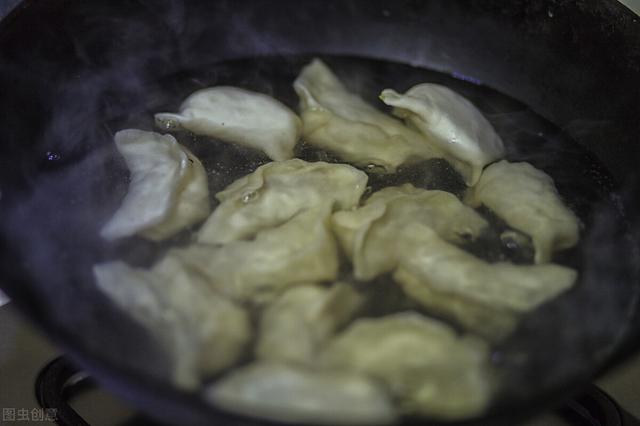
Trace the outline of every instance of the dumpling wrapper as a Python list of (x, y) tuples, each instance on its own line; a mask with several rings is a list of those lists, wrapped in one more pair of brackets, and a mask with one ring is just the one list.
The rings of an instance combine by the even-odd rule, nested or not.
[(300, 285), (287, 290), (274, 301), (265, 308), (261, 316), (258, 342), (256, 348), (256, 356), (262, 360), (290, 362), (301, 364), (311, 364), (319, 349), (335, 331), (339, 327), (349, 321), (355, 313), (362, 306), (363, 297), (346, 284), (338, 282), (330, 288), (323, 287), (316, 285)]
[(441, 322), (413, 312), (404, 312), (377, 318), (359, 319), (332, 340), (327, 348), (320, 356), (321, 365), (328, 368), (337, 368), (375, 378), (383, 382), (398, 402), (400, 411), (404, 414), (417, 414), (447, 420), (462, 419), (482, 414), (487, 407), (492, 395), (493, 386), (488, 363), (489, 349), (483, 341), (470, 335), (459, 337), (452, 328)]
[(186, 266), (205, 277), (212, 286), (225, 295), (239, 301), (251, 301), (259, 304), (270, 300), (280, 292), (291, 285), (312, 282), (335, 281), (338, 271), (339, 263), (337, 245), (329, 228), (330, 206), (325, 205), (301, 212), (282, 225), (259, 232), (254, 240), (233, 242), (220, 246), (197, 244), (169, 251), (168, 256), (176, 257)]
[(393, 173), (399, 165), (429, 158), (441, 157), (418, 132), (410, 129), (398, 120), (378, 110), (364, 101), (358, 96), (348, 91), (342, 83), (324, 63), (318, 59), (314, 59), (309, 65), (305, 66), (294, 83), (294, 88), (300, 99), (300, 108), (304, 140), (314, 146), (332, 152), (347, 162), (363, 167), (383, 168), (386, 173)]
[(253, 364), (231, 373), (210, 387), (204, 396), (215, 405), (223, 409), (240, 414), (263, 418), (274, 421), (295, 424), (350, 425), (385, 425), (393, 423), (397, 417), (394, 406), (382, 388), (366, 377), (350, 373), (321, 371), (316, 371), (285, 364), (260, 362)]
[(190, 164), (185, 171), (180, 183), (178, 190), (177, 199), (167, 215), (162, 222), (140, 233), (145, 237), (155, 241), (159, 241), (167, 238), (173, 235), (187, 227), (200, 222), (207, 218), (211, 212), (208, 185), (206, 172), (200, 161), (187, 149), (182, 147)]
[(435, 84), (425, 83), (414, 86), (402, 95), (391, 89), (384, 89), (379, 97), (386, 104), (394, 107), (394, 114), (403, 119), (421, 132), (447, 154), (446, 158), (463, 177), (468, 187), (476, 184), (484, 167), (505, 155), (504, 145), (500, 137), (481, 112), (468, 100), (447, 87)]
[(444, 241), (429, 228), (420, 225), (410, 231), (415, 238), (412, 247), (400, 260), (400, 265), (394, 274), (394, 280), (400, 283), (406, 293), (432, 311), (452, 318), (468, 329), (495, 340), (505, 337), (515, 325), (516, 315), (530, 311), (571, 288), (577, 277), (576, 271), (566, 267), (552, 264), (536, 265), (517, 265), (505, 262), (488, 263), (457, 247)]
[(197, 91), (188, 97), (181, 105), (179, 114), (161, 113), (155, 115), (156, 124), (163, 129), (182, 128), (199, 135), (209, 136), (227, 142), (237, 144), (262, 151), (272, 160), (279, 161), (293, 158), (294, 154), (293, 150), (299, 138), (301, 125), (298, 116), (283, 104), (270, 96), (235, 87), (225, 86), (218, 86)]
[(258, 231), (282, 224), (300, 212), (326, 203), (338, 209), (350, 209), (357, 206), (366, 186), (368, 178), (366, 174), (346, 164), (333, 164), (322, 162), (311, 163), (298, 159), (293, 159), (281, 162), (273, 162), (261, 166), (252, 173), (237, 180), (215, 196), (221, 203), (202, 227), (198, 235), (198, 241), (203, 243), (220, 244), (253, 237)]
[(419, 303), (430, 313), (443, 318), (448, 318), (466, 330), (481, 336), (493, 342), (501, 341), (512, 333), (518, 324), (518, 316), (514, 311), (501, 307), (491, 306), (460, 294), (443, 292), (435, 289), (425, 283), (419, 275), (415, 275), (400, 267), (395, 272), (393, 276), (394, 281), (400, 285), (406, 295)]
[(198, 276), (184, 269), (181, 264), (171, 258), (167, 258), (149, 270), (133, 268), (119, 261), (94, 265), (94, 272), (98, 288), (115, 303), (149, 331), (169, 354), (173, 362), (172, 379), (176, 385), (188, 389), (196, 389), (203, 379), (233, 365), (243, 353), (251, 337), (251, 328), (248, 315), (242, 308), (218, 294)]
[[(369, 280), (396, 268), (401, 257), (409, 255), (412, 250), (413, 237), (410, 232), (402, 232), (406, 228), (410, 229), (420, 224), (430, 227), (446, 240), (456, 243), (463, 243), (479, 236), (488, 226), (487, 221), (475, 211), (458, 200), (452, 193), (436, 190), (427, 190), (416, 188), (410, 184), (385, 188), (371, 195), (360, 209), (336, 212), (332, 217), (332, 227), (344, 251), (353, 264), (355, 278), (362, 280)], [(409, 241), (405, 241), (404, 236), (409, 237)]]
[(210, 213), (209, 194), (206, 173), (200, 161), (184, 147), (177, 143), (173, 136), (138, 130), (130, 129), (117, 132), (115, 136), (116, 147), (124, 158), (131, 175), (128, 191), (119, 209), (101, 230), (101, 236), (109, 240), (140, 234), (145, 237), (155, 241), (166, 239), (187, 227), (205, 219)]
[(535, 264), (549, 262), (554, 251), (573, 247), (579, 241), (579, 221), (575, 214), (564, 204), (555, 186), (552, 178), (542, 171), (525, 162), (515, 163), (501, 161), (488, 167), (483, 173), (477, 185), (471, 189), (465, 201), (474, 206), (483, 205), (491, 210), (513, 228), (529, 235), (532, 239), (535, 250)]

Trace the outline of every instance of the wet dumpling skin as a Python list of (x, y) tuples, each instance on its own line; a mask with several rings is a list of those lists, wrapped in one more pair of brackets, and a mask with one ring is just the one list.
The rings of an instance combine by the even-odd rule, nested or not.
[(506, 262), (488, 263), (443, 240), (429, 228), (422, 226), (421, 229), (414, 229), (411, 235), (414, 240), (410, 254), (401, 258), (399, 267), (394, 274), (394, 280), (401, 284), (406, 293), (435, 313), (449, 317), (468, 329), (482, 334), (494, 340), (498, 340), (511, 332), (517, 315), (531, 311), (539, 306), (571, 288), (578, 277), (576, 271), (566, 267), (554, 264), (534, 265), (517, 265)]
[(168, 256), (175, 256), (184, 264), (206, 278), (211, 286), (223, 294), (235, 300), (259, 303), (272, 299), (281, 291), (291, 286), (304, 283), (333, 281), (337, 278), (339, 263), (337, 244), (329, 228), (331, 206), (320, 206), (299, 213), (284, 224), (259, 232), (253, 240), (231, 242), (225, 245), (193, 244), (184, 248), (177, 248), (169, 251)]
[(98, 288), (118, 306), (128, 313), (158, 340), (173, 362), (172, 381), (179, 387), (190, 389), (196, 388), (203, 379), (233, 365), (245, 350), (252, 334), (248, 314), (239, 306), (216, 292), (196, 274), (191, 273), (173, 259), (167, 258), (156, 265), (150, 270), (131, 267), (120, 261), (95, 265), (94, 272)]
[(395, 422), (397, 414), (388, 396), (382, 387), (372, 380), (364, 376), (347, 372), (320, 371), (283, 363), (259, 362), (235, 371), (224, 377), (206, 391), (205, 397), (219, 407), (245, 415), (250, 415), (291, 424), (350, 425), (385, 425)]
[(470, 190), (466, 200), (472, 206), (483, 205), (490, 209), (511, 227), (529, 235), (532, 239), (535, 250), (535, 262), (539, 264), (550, 261), (554, 251), (573, 247), (579, 241), (579, 219), (564, 203), (555, 186), (553, 179), (544, 172), (525, 162), (513, 163), (501, 161), (486, 168), (476, 186)]
[(155, 115), (156, 122), (161, 129), (170, 130), (177, 127), (188, 130), (198, 135), (203, 135), (262, 151), (272, 160), (279, 161), (292, 158), (294, 149), (300, 134), (300, 120), (289, 108), (270, 96), (231, 86), (219, 86), (196, 91), (181, 104), (179, 113), (160, 113)]
[(400, 94), (391, 89), (385, 89), (380, 96), (383, 102), (394, 107), (394, 114), (413, 126), (445, 153), (445, 157), (463, 177), (469, 187), (476, 184), (484, 167), (505, 156), (505, 149), (502, 140), (481, 112), (468, 100), (445, 86), (428, 83), (423, 83), (412, 87), (404, 94)]
[(265, 307), (261, 315), (258, 341), (256, 347), (256, 355), (259, 359), (268, 360), (293, 362), (301, 364), (312, 364), (319, 349), (339, 327), (349, 321), (362, 304), (363, 298), (347, 284), (341, 283), (335, 283), (332, 287), (328, 288), (317, 285), (299, 285), (285, 291), (275, 300)]
[(198, 234), (198, 241), (202, 243), (220, 244), (252, 238), (261, 230), (278, 226), (302, 211), (322, 205), (327, 205), (336, 210), (349, 209), (356, 207), (367, 185), (367, 175), (351, 166), (344, 164), (333, 164), (322, 162), (308, 162), (298, 159), (287, 160), (287, 161), (267, 163), (249, 174), (237, 180), (215, 196), (221, 203), (204, 224)]
[(348, 90), (326, 65), (320, 59), (315, 59), (304, 68), (294, 83), (294, 88), (299, 97), (304, 140), (310, 144), (333, 153), (345, 161), (361, 167), (370, 166), (381, 172), (392, 173), (402, 164), (442, 156), (419, 133), (407, 127), (400, 121), (376, 109)]
[(367, 375), (382, 381), (394, 396), (403, 414), (418, 414), (430, 417), (451, 420), (479, 415), (485, 410), (492, 393), (492, 386), (488, 365), (488, 346), (481, 340), (472, 336), (460, 336), (450, 327), (439, 321), (408, 311), (377, 318), (359, 318), (343, 332), (336, 336), (320, 356), (321, 365)]
[[(333, 230), (341, 244), (343, 250), (352, 263), (355, 277), (360, 280), (368, 280), (396, 268), (400, 259), (411, 254), (413, 249), (411, 232), (404, 232), (405, 229), (415, 229), (418, 224), (428, 226), (448, 241), (461, 243), (472, 240), (480, 235), (488, 226), (487, 221), (472, 209), (462, 203), (451, 193), (435, 190), (426, 190), (413, 187), (410, 183), (401, 186), (385, 188), (371, 195), (362, 207), (351, 211), (341, 211), (334, 214), (332, 218)], [(404, 235), (410, 240), (405, 241)]]
[(168, 238), (182, 230), (205, 219), (210, 214), (209, 194), (206, 173), (201, 163), (189, 150), (177, 143), (173, 136), (131, 129), (119, 131), (115, 136), (115, 143), (118, 150), (123, 157), (131, 174), (128, 191), (120, 207), (102, 229), (101, 234), (107, 241), (138, 234), (155, 241)]

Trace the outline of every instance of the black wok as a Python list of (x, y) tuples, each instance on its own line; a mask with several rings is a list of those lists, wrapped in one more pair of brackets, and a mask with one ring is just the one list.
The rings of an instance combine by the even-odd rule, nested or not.
[[(102, 384), (160, 420), (171, 424), (254, 424), (250, 421), (221, 413), (195, 398), (171, 387), (162, 379), (165, 363), (146, 334), (97, 292), (92, 283), (91, 265), (124, 251), (137, 262), (145, 263), (150, 249), (142, 243), (105, 248), (97, 232), (126, 190), (127, 180), (120, 172), (112, 144), (112, 132), (126, 126), (151, 126), (150, 113), (177, 103), (175, 82), (193, 78), (223, 61), (266, 56), (292, 58), (288, 72), (294, 76), (307, 54), (341, 55), (388, 60), (472, 78), (517, 100), (515, 110), (535, 111), (562, 138), (589, 152), (595, 167), (582, 170), (584, 162), (567, 162), (566, 168), (599, 188), (590, 202), (588, 226), (583, 234), (580, 307), (555, 326), (556, 333), (534, 345), (549, 345), (520, 383), (533, 375), (545, 378), (533, 391), (522, 389), (502, 398), (483, 421), (511, 424), (517, 419), (560, 402), (599, 373), (635, 351), (640, 333), (637, 304), (639, 294), (640, 238), (638, 231), (640, 183), (636, 165), (640, 158), (640, 19), (615, 1), (363, 1), (271, 1), (139, 0), (119, 1), (42, 0), (23, 2), (0, 26), (0, 284), (29, 317)], [(577, 337), (564, 331), (579, 323), (589, 325), (589, 334)], [(211, 85), (224, 78), (214, 72), (205, 73)], [(533, 342), (514, 342), (525, 352)]]

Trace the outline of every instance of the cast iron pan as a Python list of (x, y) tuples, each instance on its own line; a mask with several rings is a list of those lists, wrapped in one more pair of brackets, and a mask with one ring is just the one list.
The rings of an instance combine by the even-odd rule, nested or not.
[[(344, 56), (406, 63), (405, 70), (428, 69), (454, 76), (461, 76), (514, 98), (506, 107), (534, 118), (537, 128), (549, 129), (545, 142), (566, 148), (553, 164), (592, 187), (582, 245), (578, 255), (581, 275), (580, 290), (567, 300), (577, 303), (568, 315), (561, 308), (566, 301), (551, 305), (524, 326), (534, 328), (540, 317), (560, 318), (546, 341), (514, 340), (508, 350), (537, 353), (532, 366), (484, 418), (468, 422), (506, 424), (559, 403), (604, 369), (636, 350), (640, 330), (636, 305), (639, 296), (638, 173), (640, 122), (640, 23), (635, 15), (613, 0), (567, 1), (278, 1), (133, 0), (125, 1), (25, 0), (0, 26), (0, 280), (3, 288), (32, 320), (102, 384), (160, 420), (172, 424), (257, 424), (253, 420), (224, 414), (165, 383), (166, 363), (146, 334), (95, 290), (91, 274), (92, 264), (126, 252), (127, 258), (145, 264), (154, 248), (138, 240), (105, 247), (97, 232), (126, 191), (127, 179), (112, 144), (113, 131), (128, 126), (151, 128), (151, 113), (176, 105), (192, 84), (217, 84), (229, 76), (217, 64), (265, 57), (287, 65), (281, 72), (290, 79), (313, 54), (338, 64)], [(267, 91), (261, 84), (279, 70), (265, 65), (247, 85)], [(516, 357), (505, 361), (509, 374), (519, 375)], [(588, 324), (588, 333), (577, 336), (571, 330)], [(526, 383), (535, 376), (537, 383), (529, 388)], [(514, 129), (526, 136), (527, 127)]]

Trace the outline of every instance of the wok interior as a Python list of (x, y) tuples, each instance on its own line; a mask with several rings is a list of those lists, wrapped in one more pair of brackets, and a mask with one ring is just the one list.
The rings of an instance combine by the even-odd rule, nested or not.
[[(593, 117), (596, 106), (563, 98), (567, 85), (585, 91), (595, 85), (601, 69), (568, 84), (573, 58), (560, 58), (545, 50), (558, 74), (543, 87), (535, 73), (541, 64), (522, 71), (531, 77), (517, 76), (518, 65), (489, 51), (483, 58), (462, 43), (490, 23), (484, 44), (501, 47), (497, 35), (514, 29), (497, 28), (500, 18), (487, 11), (474, 19), (460, 5), (435, 2), (429, 7), (407, 2), (389, 9), (351, 2), (313, 14), (314, 5), (297, 12), (300, 26), (281, 28), (265, 2), (235, 6), (220, 1), (215, 14), (204, 2), (169, 2), (157, 9), (139, 2), (120, 9), (105, 2), (89, 12), (78, 4), (61, 14), (49, 2), (25, 11), (22, 18), (42, 19), (44, 35), (56, 22), (76, 31), (73, 36), (58, 36), (57, 58), (45, 54), (39, 62), (16, 50), (16, 44), (3, 48), (17, 33), (4, 28), (1, 52), (9, 57), (0, 77), (14, 103), (1, 105), (4, 111), (23, 110), (23, 114), (2, 114), (1, 122), (12, 173), (2, 167), (3, 200), (9, 208), (2, 211), (2, 282), (8, 292), (66, 345), (117, 366), (137, 370), (139, 375), (163, 379), (164, 363), (150, 339), (94, 289), (90, 267), (97, 262), (122, 256), (138, 266), (148, 264), (165, 249), (137, 239), (107, 246), (99, 238), (97, 230), (110, 217), (126, 191), (128, 173), (113, 147), (112, 132), (125, 127), (152, 129), (152, 112), (176, 109), (178, 103), (194, 89), (215, 84), (231, 84), (273, 95), (294, 109), (297, 102), (290, 83), (309, 56), (292, 56), (288, 53), (311, 51), (390, 59), (482, 78), (487, 84), (524, 101), (520, 103), (505, 97), (473, 97), (472, 83), (415, 68), (361, 60), (327, 58), (339, 73), (342, 69), (348, 85), (371, 101), (380, 86), (402, 84), (405, 88), (425, 77), (448, 85), (466, 95), (488, 114), (491, 121), (505, 139), (517, 140), (522, 149), (511, 156), (550, 170), (561, 193), (569, 198), (577, 190), (581, 195), (571, 204), (585, 224), (582, 245), (559, 260), (581, 271), (577, 288), (525, 319), (518, 333), (494, 352), (494, 363), (504, 366), (507, 386), (496, 410), (518, 400), (531, 399), (595, 371), (629, 335), (637, 297), (637, 245), (630, 232), (633, 227), (629, 206), (620, 205), (627, 187), (617, 188), (615, 182), (628, 183), (629, 158), (612, 150), (603, 154), (602, 139), (633, 129), (621, 118), (611, 124), (575, 126), (580, 117)], [(184, 135), (182, 139), (211, 170), (210, 160), (228, 166), (225, 172), (209, 176), (212, 194), (267, 160), (259, 155), (242, 149), (199, 145)], [(354, 30), (361, 38), (383, 28), (387, 38), (376, 43), (361, 43), (341, 25), (347, 17), (359, 20)], [(335, 33), (315, 26), (318, 15), (335, 24)], [(35, 43), (34, 50), (46, 49), (48, 42), (27, 37), (21, 44)], [(510, 41), (516, 47), (527, 41), (527, 35), (514, 32)], [(275, 53), (274, 58), (229, 62), (223, 60), (236, 57), (253, 58)], [(628, 101), (625, 95), (607, 112), (622, 110)], [(555, 125), (532, 113), (532, 109), (554, 119)], [(49, 85), (38, 69), (52, 71)], [(588, 147), (594, 156), (568, 137), (566, 132)], [(396, 32), (395, 19), (410, 23)], [(115, 41), (105, 41), (114, 31), (120, 34)], [(386, 10), (394, 19), (386, 20), (381, 10)], [(17, 72), (27, 62), (29, 72)], [(439, 22), (444, 15), (456, 22)], [(181, 235), (175, 242), (186, 241), (187, 235)], [(218, 17), (227, 11), (227, 21)], [(610, 92), (619, 90), (612, 82)]]

